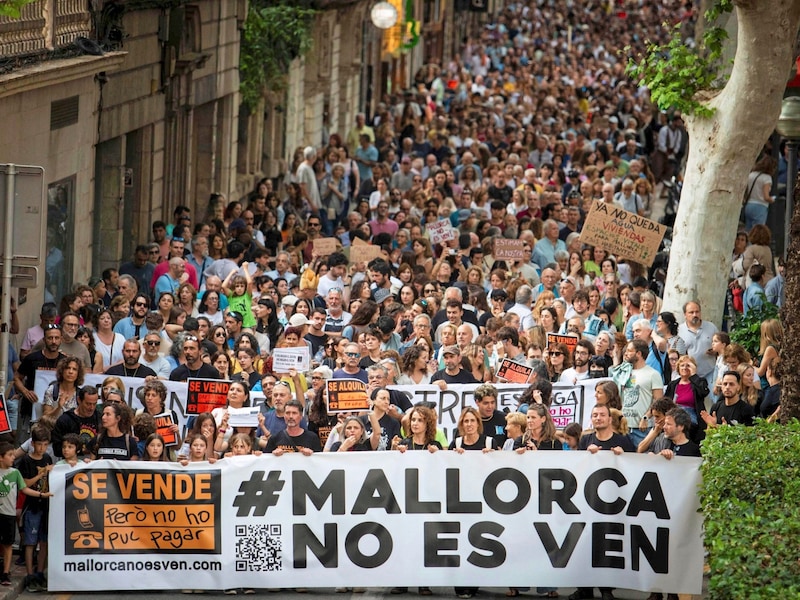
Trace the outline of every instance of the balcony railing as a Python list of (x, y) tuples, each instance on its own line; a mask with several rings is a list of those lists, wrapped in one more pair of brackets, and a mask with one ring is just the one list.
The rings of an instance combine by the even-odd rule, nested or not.
[(4, 58), (36, 54), (68, 46), (79, 36), (89, 37), (91, 28), (91, 15), (87, 7), (88, 3), (84, 0), (37, 0), (24, 6), (19, 20), (0, 16), (0, 57)]

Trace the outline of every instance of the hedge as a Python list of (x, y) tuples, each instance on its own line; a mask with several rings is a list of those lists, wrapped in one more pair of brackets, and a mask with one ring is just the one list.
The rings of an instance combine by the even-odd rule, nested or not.
[(705, 541), (710, 571), (709, 590), (711, 600), (746, 600), (800, 598), (800, 422), (795, 420), (789, 425), (768, 424), (760, 420), (755, 427), (725, 426), (710, 430), (703, 444), (703, 482), (700, 494), (705, 523)]

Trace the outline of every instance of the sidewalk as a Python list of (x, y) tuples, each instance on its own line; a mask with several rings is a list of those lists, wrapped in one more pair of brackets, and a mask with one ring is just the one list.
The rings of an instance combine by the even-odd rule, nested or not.
[(24, 592), (24, 583), (26, 575), (26, 569), (24, 565), (17, 565), (16, 561), (19, 555), (15, 552), (12, 557), (13, 563), (10, 572), (11, 582), (11, 586), (5, 587), (0, 587), (0, 600), (14, 600), (18, 597), (20, 593)]

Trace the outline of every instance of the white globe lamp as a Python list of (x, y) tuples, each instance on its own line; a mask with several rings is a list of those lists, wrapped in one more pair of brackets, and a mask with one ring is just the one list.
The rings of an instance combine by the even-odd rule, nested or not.
[(380, 29), (388, 29), (392, 27), (397, 23), (398, 17), (398, 11), (393, 5), (386, 1), (382, 1), (375, 4), (371, 10), (371, 20), (374, 25)]

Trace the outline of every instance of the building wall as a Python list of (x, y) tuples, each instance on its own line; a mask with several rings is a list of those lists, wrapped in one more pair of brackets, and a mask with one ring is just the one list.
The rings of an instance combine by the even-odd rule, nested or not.
[[(0, 161), (44, 166), (47, 184), (66, 181), (75, 199), (71, 208), (65, 282), (72, 285), (128, 259), (136, 242), (149, 240), (152, 220), (171, 220), (172, 209), (179, 204), (190, 205), (198, 219), (204, 218), (210, 191), (232, 195), (236, 187), (239, 37), (247, 6), (247, 0), (197, 0), (182, 7), (191, 35), (169, 40), (169, 12), (160, 8), (141, 8), (124, 13), (120, 22), (123, 38), (121, 49), (101, 57), (84, 56), (55, 61), (34, 62), (0, 77)], [(44, 5), (54, 1), (58, 9), (88, 12), (88, 6), (103, 7), (104, 1), (89, 3), (72, 0), (43, 0), (27, 7), (21, 25), (29, 28), (31, 40), (38, 36), (60, 43), (58, 21), (53, 34), (42, 27)], [(20, 24), (0, 19), (0, 47), (22, 54), (46, 45), (46, 41), (18, 44)], [(78, 96), (77, 122), (51, 130), (51, 103)], [(27, 303), (20, 312), (22, 330), (34, 323), (46, 291), (42, 288), (27, 291)], [(78, 34), (93, 37), (94, 32), (72, 32), (69, 42)]]

